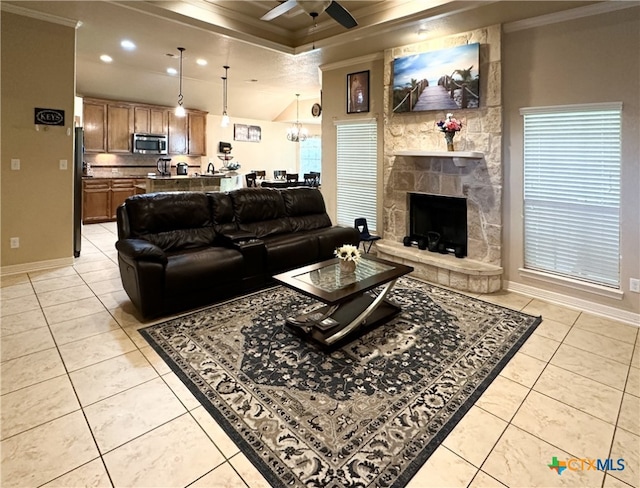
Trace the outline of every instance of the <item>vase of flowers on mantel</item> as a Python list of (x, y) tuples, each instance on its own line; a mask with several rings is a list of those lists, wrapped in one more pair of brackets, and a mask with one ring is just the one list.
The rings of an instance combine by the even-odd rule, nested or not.
[(452, 113), (447, 113), (445, 120), (437, 121), (437, 125), (440, 131), (444, 133), (448, 151), (453, 151), (455, 150), (453, 142), (454, 137), (456, 133), (461, 130), (462, 126), (462, 122), (458, 119), (454, 118)]
[(340, 273), (354, 273), (356, 269), (357, 264), (361, 258), (361, 254), (357, 247), (350, 245), (346, 244), (334, 250), (334, 254), (339, 260)]

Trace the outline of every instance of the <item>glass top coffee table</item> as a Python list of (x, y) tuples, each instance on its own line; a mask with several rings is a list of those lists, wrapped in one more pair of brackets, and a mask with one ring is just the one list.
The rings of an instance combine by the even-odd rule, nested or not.
[(387, 321), (400, 312), (400, 308), (386, 299), (398, 278), (413, 271), (413, 267), (403, 265), (371, 256), (366, 255), (361, 258), (354, 272), (344, 272), (340, 270), (339, 259), (335, 258), (296, 269), (273, 276), (275, 280), (288, 287), (327, 304), (304, 314), (286, 319), (286, 325), (300, 335), (311, 338), (325, 346), (333, 346), (344, 339), (349, 338)]

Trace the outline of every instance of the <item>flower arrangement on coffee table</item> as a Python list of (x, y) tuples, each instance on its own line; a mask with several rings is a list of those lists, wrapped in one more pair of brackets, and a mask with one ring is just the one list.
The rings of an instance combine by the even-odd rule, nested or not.
[(361, 258), (361, 254), (359, 250), (356, 246), (345, 244), (338, 248), (334, 251), (334, 255), (340, 260), (340, 267), (341, 271), (351, 272), (355, 271), (356, 266)]
[(445, 120), (437, 121), (437, 125), (442, 132), (444, 133), (448, 151), (454, 151), (453, 140), (455, 133), (461, 130), (462, 126), (462, 122), (458, 119), (454, 118), (452, 113), (447, 113)]

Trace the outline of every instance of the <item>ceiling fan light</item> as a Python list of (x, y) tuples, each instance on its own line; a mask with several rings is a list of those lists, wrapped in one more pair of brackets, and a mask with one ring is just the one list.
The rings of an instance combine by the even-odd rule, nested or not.
[(325, 11), (327, 7), (331, 4), (331, 0), (326, 1), (316, 0), (298, 0), (298, 4), (306, 13), (310, 14), (320, 14)]

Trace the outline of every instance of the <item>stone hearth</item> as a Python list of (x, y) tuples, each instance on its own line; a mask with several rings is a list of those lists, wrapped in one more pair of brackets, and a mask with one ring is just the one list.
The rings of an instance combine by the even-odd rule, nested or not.
[(445, 255), (421, 250), (414, 247), (406, 247), (400, 243), (388, 240), (381, 240), (376, 242), (377, 255), (382, 258), (414, 267), (413, 275), (428, 281), (460, 290), (478, 293), (488, 293), (500, 290), (503, 270), (501, 267), (468, 259), (459, 259), (450, 254)]

